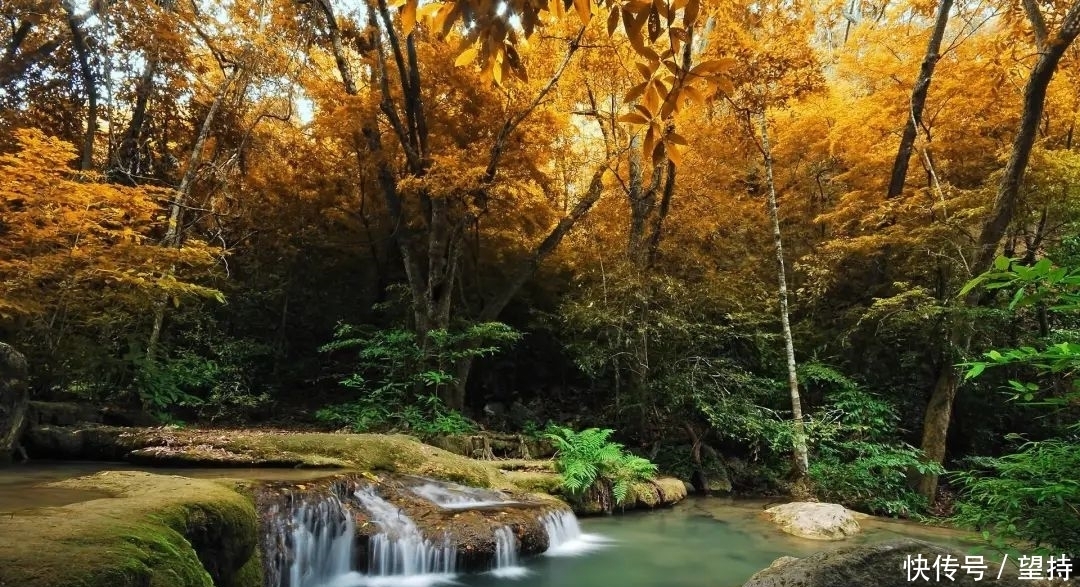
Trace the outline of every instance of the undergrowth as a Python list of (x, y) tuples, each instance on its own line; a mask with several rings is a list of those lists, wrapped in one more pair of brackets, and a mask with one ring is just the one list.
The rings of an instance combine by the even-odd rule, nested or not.
[(622, 444), (609, 440), (614, 430), (591, 428), (576, 432), (567, 427), (551, 426), (545, 436), (556, 446), (556, 469), (561, 474), (563, 488), (572, 494), (579, 494), (586, 491), (602, 480), (610, 484), (616, 504), (623, 504), (632, 482), (652, 479), (657, 474), (657, 466), (648, 460), (627, 452)]

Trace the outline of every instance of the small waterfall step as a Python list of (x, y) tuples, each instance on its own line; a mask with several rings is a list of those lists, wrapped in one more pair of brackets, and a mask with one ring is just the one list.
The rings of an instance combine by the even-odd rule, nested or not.
[(544, 554), (548, 556), (558, 557), (579, 556), (607, 547), (612, 541), (604, 536), (582, 532), (576, 516), (571, 511), (555, 511), (542, 515), (540, 519), (548, 538), (548, 547)]
[(519, 565), (518, 560), (519, 545), (512, 528), (504, 526), (497, 529), (494, 534), (496, 550), (492, 568), (490, 572), (494, 575), (501, 578), (520, 578), (529, 574), (528, 569)]
[(281, 513), (277, 507), (271, 511), (272, 535), (268, 541), (264, 541), (264, 552), (267, 559), (265, 583), (268, 587), (319, 587), (326, 585), (351, 572), (355, 534), (355, 519), (337, 496), (329, 495), (312, 499), (304, 498), (297, 504), (292, 504), (291, 515)]
[(454, 510), (479, 508), (521, 504), (521, 502), (506, 499), (503, 495), (494, 491), (468, 487), (446, 482), (436, 482), (427, 479), (424, 483), (411, 487), (411, 492), (420, 497), (427, 500), (441, 508)]
[(380, 532), (370, 537), (368, 574), (375, 576), (408, 575), (433, 575), (451, 577), (456, 570), (457, 550), (447, 533), (436, 541), (426, 538), (410, 517), (398, 507), (378, 495), (374, 487), (370, 485), (354, 491), (354, 495), (362, 506), (371, 516), (371, 520), (380, 527)]

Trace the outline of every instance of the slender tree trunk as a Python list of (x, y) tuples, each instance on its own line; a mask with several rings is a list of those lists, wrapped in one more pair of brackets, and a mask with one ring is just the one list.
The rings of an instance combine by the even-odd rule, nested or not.
[[(513, 298), (529, 280), (546, 258), (550, 256), (578, 221), (584, 218), (600, 198), (603, 192), (603, 175), (607, 168), (606, 163), (598, 167), (593, 176), (588, 190), (584, 196), (575, 206), (548, 234), (526, 259), (521, 262), (508, 281), (499, 292), (485, 303), (478, 316), (479, 322), (490, 322), (496, 320), (501, 313)], [(464, 358), (455, 367), (455, 384), (450, 394), (449, 408), (459, 409), (465, 405), (465, 386), (473, 364), (472, 358)]]
[(135, 102), (129, 123), (112, 159), (110, 174), (116, 179), (121, 179), (132, 185), (137, 185), (138, 177), (142, 172), (140, 153), (143, 131), (147, 117), (148, 106), (153, 88), (153, 78), (157, 70), (157, 56), (151, 56), (146, 62), (135, 88)]
[(914, 144), (922, 118), (928, 92), (936, 65), (940, 58), (940, 48), (949, 17), (953, 0), (940, 0), (936, 14), (935, 21), (920, 70), (912, 92), (907, 120), (894, 164), (888, 189), (887, 198), (898, 197), (903, 191)]
[[(171, 248), (181, 248), (183, 241), (183, 214), (199, 168), (201, 155), (210, 134), (210, 129), (220, 107), (233, 83), (240, 77), (242, 67), (236, 65), (215, 96), (202, 123), (186, 167), (180, 183), (173, 195), (174, 199), (170, 206), (170, 210), (166, 232), (161, 242), (161, 246)], [(157, 346), (160, 340), (166, 308), (169, 300), (167, 295), (163, 295), (155, 304), (153, 325), (147, 347), (147, 357), (153, 359)], [(169, 274), (174, 273), (174, 268), (169, 268)]]
[(79, 169), (84, 172), (93, 168), (93, 152), (98, 123), (98, 98), (97, 83), (90, 60), (90, 48), (85, 34), (81, 27), (81, 22), (75, 14), (75, 7), (71, 0), (66, 0), (63, 4), (67, 16), (66, 18), (72, 38), (84, 90), (86, 94), (87, 106), (87, 116), (83, 140), (80, 149), (80, 160)]
[[(1036, 139), (1045, 104), (1047, 88), (1064, 53), (1080, 33), (1080, 0), (1074, 3), (1065, 16), (1061, 29), (1051, 40), (1048, 36), (1042, 16), (1033, 0), (1025, 0), (1025, 8), (1034, 27), (1039, 50), (1039, 57), (1031, 72), (1025, 90), (1021, 122), (1002, 178), (1000, 182), (992, 211), (982, 228), (978, 241), (978, 248), (971, 269), (973, 275), (982, 274), (991, 268), (1001, 241), (1015, 214), (1025, 171)], [(944, 464), (947, 435), (961, 374), (953, 367), (967, 347), (971, 325), (959, 318), (951, 330), (945, 353), (945, 361), (933, 390), (925, 413), (921, 448), (927, 460), (939, 464)], [(937, 495), (938, 475), (928, 474), (921, 476), (918, 484), (919, 492), (933, 504)], [(982, 293), (973, 289), (963, 300), (964, 307), (972, 307), (979, 305)]]
[(787, 280), (783, 252), (771, 151), (768, 135), (768, 122), (763, 108), (760, 121), (761, 145), (764, 159), (768, 189), (768, 202), (773, 231), (774, 243), (778, 269), (780, 312), (787, 364), (789, 389), (792, 403), (792, 415), (794, 431), (793, 447), (797, 478), (801, 479), (806, 475), (808, 468), (808, 455), (807, 442), (802, 412), (792, 334), (789, 320)]

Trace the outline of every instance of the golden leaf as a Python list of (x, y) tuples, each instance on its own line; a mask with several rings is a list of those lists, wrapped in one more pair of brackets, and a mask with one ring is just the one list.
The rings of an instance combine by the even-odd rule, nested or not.
[(640, 125), (649, 123), (649, 119), (644, 116), (640, 113), (632, 112), (619, 117), (617, 121), (630, 124), (636, 124)]
[(639, 62), (634, 64), (643, 78), (647, 80), (651, 79), (654, 70), (647, 64)]
[(419, 0), (406, 0), (401, 13), (403, 33), (407, 36), (414, 30), (417, 19), (417, 7)]
[(476, 46), (474, 46), (467, 49), (460, 54), (455, 61), (455, 66), (459, 67), (465, 65), (472, 63), (476, 59), (478, 51)]
[(666, 145), (666, 153), (669, 160), (677, 167), (681, 164), (685, 150), (684, 146), (670, 141), (670, 135)]
[(683, 16), (683, 24), (686, 29), (691, 29), (696, 23), (700, 9), (700, 0), (688, 0)]
[(615, 30), (617, 27), (620, 19), (621, 9), (617, 7), (613, 7), (610, 11), (607, 22), (607, 30), (609, 36), (613, 35)]
[(690, 76), (702, 76), (721, 73), (728, 71), (736, 64), (736, 60), (729, 58), (721, 58), (704, 62), (693, 67), (690, 72)]
[(588, 24), (592, 15), (592, 11), (591, 0), (573, 0), (574, 7), (577, 11), (578, 15), (582, 22), (582, 24)]
[(639, 84), (631, 88), (627, 93), (624, 98), (624, 102), (630, 103), (634, 101), (641, 96), (644, 92), (649, 83), (648, 81)]

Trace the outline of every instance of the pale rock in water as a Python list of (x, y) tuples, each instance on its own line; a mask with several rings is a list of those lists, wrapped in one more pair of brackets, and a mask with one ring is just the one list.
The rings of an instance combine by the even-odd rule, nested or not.
[(794, 502), (766, 509), (766, 515), (785, 532), (803, 538), (818, 540), (840, 540), (859, 533), (861, 529), (857, 520), (855, 513), (837, 504), (806, 502)]

